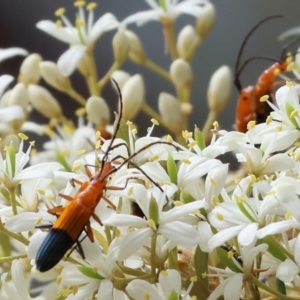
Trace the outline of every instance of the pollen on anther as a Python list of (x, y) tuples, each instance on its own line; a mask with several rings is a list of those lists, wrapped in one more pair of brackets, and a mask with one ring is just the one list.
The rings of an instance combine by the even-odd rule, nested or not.
[(57, 284), (59, 285), (61, 283), (63, 278), (62, 275), (58, 275), (58, 276), (56, 280)]
[(84, 108), (80, 108), (76, 110), (75, 113), (76, 116), (82, 116), (86, 113), (86, 109)]
[(173, 140), (171, 136), (169, 135), (167, 135), (166, 139), (168, 143), (173, 143)]
[(293, 83), (290, 81), (286, 81), (286, 86), (291, 87), (293, 86)]
[(23, 133), (18, 133), (19, 138), (24, 139), (22, 140), (27, 140), (28, 138), (28, 136)]
[(191, 161), (190, 160), (186, 158), (182, 158), (181, 161), (186, 164), (191, 164)]
[(290, 210), (288, 210), (285, 215), (285, 219), (287, 220), (291, 219), (292, 215)]
[(266, 120), (266, 125), (268, 125), (272, 122), (273, 118), (271, 115), (269, 115)]
[(153, 124), (159, 126), (159, 123), (156, 119), (152, 118), (151, 121)]
[(291, 112), (290, 117), (291, 119), (297, 117), (298, 115), (298, 110), (295, 110)]
[(34, 141), (30, 141), (29, 143), (33, 148), (35, 145), (35, 141), (33, 140)]
[(96, 2), (92, 2), (88, 4), (86, 8), (88, 10), (92, 10), (96, 8), (97, 7), (97, 3)]
[(254, 128), (256, 124), (256, 121), (249, 121), (247, 125), (247, 129), (249, 130)]
[(218, 121), (214, 121), (213, 124), (214, 127), (217, 128), (219, 127), (219, 125)]
[(137, 130), (138, 129), (134, 128), (130, 131), (132, 131), (132, 134), (136, 135), (137, 134)]
[(223, 221), (224, 219), (224, 218), (223, 214), (222, 214), (218, 212), (216, 215), (216, 216), (219, 221)]
[(195, 141), (193, 141), (189, 143), (188, 146), (189, 147), (191, 148), (197, 145), (197, 142)]
[(75, 1), (74, 4), (75, 7), (81, 7), (85, 5), (85, 1), (79, 0), (80, 1)]
[(56, 29), (60, 29), (62, 26), (62, 21), (61, 20), (57, 20), (55, 23), (56, 25)]
[(194, 276), (190, 278), (190, 281), (193, 282), (197, 282), (198, 278), (197, 276)]
[(38, 225), (40, 224), (43, 218), (41, 217), (40, 217), (35, 220), (35, 224)]
[(77, 285), (73, 285), (72, 288), (72, 294), (75, 295), (77, 294), (78, 290), (78, 286)]
[(265, 95), (260, 98), (260, 102), (265, 102), (269, 99), (269, 95)]
[(61, 7), (62, 8), (58, 8), (55, 12), (55, 16), (58, 16), (56, 17), (61, 16), (65, 13), (65, 10), (66, 12), (65, 8)]
[(76, 156), (79, 156), (85, 153), (87, 151), (84, 149), (80, 149), (82, 150), (78, 150), (76, 153)]
[(290, 62), (287, 67), (286, 70), (288, 72), (292, 71), (295, 67), (295, 62)]
[(152, 161), (154, 161), (158, 159), (159, 157), (159, 155), (157, 154), (153, 154), (155, 155), (150, 156), (148, 160), (151, 162)]

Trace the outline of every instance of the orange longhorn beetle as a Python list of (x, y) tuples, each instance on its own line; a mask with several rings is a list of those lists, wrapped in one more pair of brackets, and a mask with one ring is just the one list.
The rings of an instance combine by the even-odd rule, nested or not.
[[(275, 59), (267, 57), (253, 57), (245, 61), (240, 68), (240, 60), (244, 49), (248, 40), (257, 28), (270, 19), (281, 18), (281, 15), (273, 15), (262, 20), (252, 28), (243, 41), (238, 54), (235, 66), (234, 84), (238, 90), (239, 95), (236, 107), (236, 115), (235, 124), (238, 131), (246, 132), (248, 122), (254, 120), (258, 123), (264, 123), (271, 110), (267, 102), (260, 102), (261, 97), (265, 95), (271, 95), (276, 76), (281, 73), (287, 71), (288, 65), (288, 58), (286, 54), (286, 49), (289, 44), (284, 47), (279, 61)], [(244, 68), (252, 61), (258, 59), (265, 59), (275, 62), (260, 75), (257, 82), (254, 86), (249, 86), (243, 89), (240, 82), (239, 77)]]
[(59, 194), (59, 196), (71, 202), (65, 207), (59, 206), (48, 210), (48, 212), (58, 216), (58, 218), (54, 225), (36, 226), (39, 228), (51, 228), (41, 245), (37, 253), (35, 262), (37, 270), (44, 272), (49, 270), (55, 266), (63, 257), (67, 251), (71, 249), (75, 243), (80, 254), (84, 259), (84, 254), (79, 239), (80, 235), (84, 230), (92, 243), (94, 239), (90, 223), (90, 218), (93, 217), (95, 221), (102, 225), (100, 218), (93, 212), (101, 199), (105, 200), (109, 206), (115, 209), (114, 205), (109, 199), (104, 196), (104, 190), (111, 189), (115, 190), (127, 188), (128, 179), (123, 188), (117, 187), (107, 187), (107, 182), (110, 176), (126, 164), (130, 163), (137, 168), (154, 184), (162, 191), (161, 187), (155, 182), (140, 168), (131, 162), (132, 158), (139, 154), (142, 151), (156, 144), (167, 144), (173, 146), (177, 151), (177, 147), (167, 142), (159, 141), (149, 144), (139, 150), (126, 159), (120, 156), (115, 157), (114, 160), (120, 158), (124, 159), (122, 163), (117, 168), (112, 165), (112, 161), (108, 161), (108, 156), (110, 151), (120, 145), (112, 146), (120, 127), (120, 123), (122, 118), (123, 103), (120, 89), (116, 81), (112, 79), (118, 90), (120, 105), (120, 111), (115, 130), (109, 144), (108, 148), (103, 157), (99, 171), (92, 176), (86, 165), (85, 167), (90, 180), (82, 182), (75, 179), (71, 181), (74, 185), (78, 184), (80, 187), (74, 197), (67, 195)]

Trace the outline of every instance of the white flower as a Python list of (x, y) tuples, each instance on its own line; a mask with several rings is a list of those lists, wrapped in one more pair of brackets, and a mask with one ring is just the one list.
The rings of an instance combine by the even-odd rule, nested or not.
[(151, 8), (151, 10), (144, 11), (136, 13), (124, 19), (122, 23), (127, 24), (135, 22), (139, 25), (142, 25), (152, 20), (171, 19), (176, 19), (179, 15), (184, 14), (188, 14), (198, 18), (204, 14), (204, 5), (209, 2), (206, 0), (184, 0), (180, 2), (177, 0), (165, 0), (161, 1), (153, 0), (145, 0)]
[[(196, 210), (202, 208), (207, 208), (205, 201), (195, 201), (181, 206), (175, 207), (166, 212), (162, 211), (165, 201), (165, 197), (163, 196), (158, 200), (152, 198), (147, 201), (137, 201), (146, 218), (146, 219), (130, 215), (122, 214), (114, 214), (102, 223), (106, 225), (113, 226), (124, 226), (137, 228), (136, 230), (122, 237), (120, 243), (120, 252), (117, 260), (123, 261), (138, 250), (143, 246), (148, 244), (150, 238), (154, 233), (163, 235), (164, 236), (176, 245), (191, 246), (195, 244), (194, 238), (197, 234), (196, 230), (193, 226), (189, 225), (182, 221), (180, 219), (190, 214)], [(157, 212), (149, 211), (152, 201), (156, 202)], [(151, 219), (154, 213), (156, 220)]]
[[(147, 297), (147, 299), (164, 300), (171, 299), (170, 297), (172, 296), (172, 299), (177, 299), (181, 296), (183, 297), (179, 299), (185, 299), (185, 300), (190, 299), (187, 292), (181, 292), (181, 279), (180, 275), (177, 270), (172, 270), (160, 272), (157, 284), (153, 285), (145, 281), (140, 279), (136, 279), (132, 281), (127, 285), (126, 290), (130, 296), (135, 300), (139, 300)], [(191, 289), (192, 283), (190, 287)]]
[[(28, 292), (29, 286), (29, 282), (25, 279), (23, 271), (23, 260), (21, 259), (15, 259), (17, 260), (13, 260), (11, 268), (11, 281), (6, 281), (7, 277), (8, 277), (8, 273), (1, 274), (2, 289), (5, 294), (5, 299), (24, 300), (32, 300), (32, 299)], [(36, 297), (33, 299), (39, 300), (43, 300), (47, 298), (42, 297)]]
[(65, 26), (59, 26), (55, 23), (48, 20), (44, 20), (37, 23), (36, 27), (61, 41), (70, 45), (70, 48), (61, 55), (57, 63), (59, 69), (64, 76), (69, 76), (75, 69), (87, 50), (92, 50), (97, 39), (106, 31), (114, 29), (118, 26), (118, 22), (114, 15), (107, 13), (100, 17), (94, 24), (94, 13), (93, 11), (94, 5), (88, 5), (87, 8), (89, 12), (87, 20), (82, 6), (79, 7), (78, 15), (76, 21), (76, 26), (73, 26), (64, 14), (65, 10), (61, 8), (56, 11), (56, 15), (60, 17), (64, 25)]

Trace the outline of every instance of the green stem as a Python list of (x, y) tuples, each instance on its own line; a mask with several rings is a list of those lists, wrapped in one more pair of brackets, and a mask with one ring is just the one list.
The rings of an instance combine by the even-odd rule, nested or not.
[(109, 80), (111, 77), (113, 72), (121, 67), (120, 63), (116, 61), (114, 61), (114, 62), (110, 68), (101, 80), (99, 80), (97, 84), (99, 91), (100, 95), (102, 89)]
[(29, 243), (29, 242), (25, 237), (20, 234), (15, 233), (10, 231), (5, 228), (2, 222), (0, 222), (0, 231), (13, 239), (17, 240), (27, 246)]
[(291, 296), (287, 296), (280, 293), (272, 289), (259, 280), (254, 276), (252, 275), (250, 280), (251, 280), (252, 284), (253, 283), (258, 287), (266, 291), (282, 300), (300, 300), (300, 296), (295, 297)]
[(154, 279), (156, 275), (156, 249), (157, 235), (155, 234), (153, 234), (151, 240), (151, 254), (150, 258), (151, 264), (151, 273)]
[(13, 214), (16, 215), (17, 215), (17, 205), (15, 192), (15, 188), (11, 188), (13, 189), (10, 189), (10, 200), (12, 208)]
[(22, 254), (18, 255), (12, 256), (1, 257), (0, 259), (0, 263), (11, 262), (16, 259), (25, 258), (27, 257), (27, 254)]
[(202, 133), (205, 139), (206, 139), (209, 131), (211, 127), (213, 122), (216, 120), (217, 116), (218, 115), (216, 111), (212, 111), (212, 109), (209, 113), (209, 114), (206, 120), (205, 124), (203, 128)]
[(141, 64), (143, 65), (152, 71), (158, 74), (164, 78), (169, 81), (172, 81), (170, 76), (169, 72), (165, 70), (155, 63), (149, 59), (148, 58)]
[(289, 258), (293, 261), (295, 261), (294, 256), (280, 243), (272, 236), (267, 236), (268, 241), (272, 243), (277, 250), (278, 248), (278, 251), (283, 253)]
[(87, 51), (87, 55), (89, 63), (89, 74), (90, 74), (88, 82), (91, 96), (99, 96), (100, 89), (98, 86), (98, 82), (97, 84), (98, 78), (96, 66), (95, 59), (92, 51)]
[(85, 106), (86, 102), (86, 99), (83, 97), (72, 88), (71, 88), (67, 91), (66, 92), (67, 94), (80, 104), (80, 105)]

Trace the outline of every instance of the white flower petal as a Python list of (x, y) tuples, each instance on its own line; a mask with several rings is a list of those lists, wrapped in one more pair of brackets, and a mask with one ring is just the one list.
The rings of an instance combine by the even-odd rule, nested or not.
[(283, 221), (272, 223), (263, 228), (258, 230), (257, 233), (257, 237), (260, 239), (266, 236), (275, 234), (282, 233), (290, 229), (291, 228), (296, 227), (295, 221), (291, 220), (285, 220)]
[(299, 271), (299, 267), (292, 261), (290, 259), (286, 259), (284, 262), (280, 263), (276, 271), (276, 277), (280, 279), (282, 281), (287, 283), (291, 283), (291, 281), (293, 281), (297, 275)]
[(165, 300), (166, 298), (159, 294), (157, 290), (154, 285), (153, 285), (143, 280), (137, 279), (132, 281), (127, 285), (126, 290), (129, 295), (135, 300), (139, 300), (144, 298), (144, 294), (150, 296), (150, 299), (161, 300)]
[(250, 223), (243, 229), (241, 231), (238, 236), (238, 240), (239, 244), (243, 246), (247, 246), (251, 244), (256, 237), (256, 233), (258, 229), (258, 223)]
[(0, 62), (1, 62), (12, 57), (17, 56), (19, 55), (24, 56), (28, 55), (28, 51), (25, 50), (25, 49), (17, 47), (11, 47), (13, 48), (1, 49), (0, 50)]
[(153, 233), (152, 229), (150, 228), (142, 228), (130, 233), (129, 233), (123, 237), (122, 238), (120, 242), (120, 251), (118, 259), (119, 261), (123, 261), (127, 258), (132, 255), (137, 251), (143, 246), (148, 244), (149, 239)]
[(86, 50), (86, 46), (81, 44), (77, 44), (79, 45), (71, 45), (71, 47), (66, 51), (62, 54), (58, 60), (57, 65), (61, 73), (65, 76), (70, 76), (75, 70), (77, 66), (84, 54)]
[(113, 226), (117, 227), (120, 226), (124, 226), (140, 228), (146, 227), (148, 225), (147, 220), (144, 219), (136, 216), (123, 214), (114, 214), (104, 221), (103, 222), (104, 225)]
[(229, 278), (228, 282), (225, 287), (224, 290), (224, 300), (239, 300), (240, 298), (243, 280), (243, 275), (242, 273), (238, 273)]

